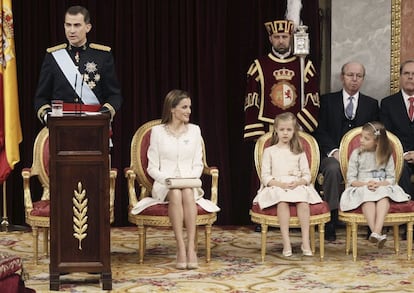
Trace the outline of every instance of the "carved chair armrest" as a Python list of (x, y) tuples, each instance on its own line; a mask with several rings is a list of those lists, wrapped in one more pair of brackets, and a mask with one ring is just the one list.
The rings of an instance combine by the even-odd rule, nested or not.
[(31, 168), (24, 168), (21, 173), (23, 179), (24, 199), (24, 203), (26, 214), (30, 214), (31, 210), (33, 209), (33, 205), (32, 200), (30, 186)]
[(127, 180), (128, 191), (129, 201), (129, 206), (132, 207), (136, 205), (138, 201), (137, 198), (135, 189), (135, 185), (136, 175), (132, 168), (128, 168), (130, 167), (124, 169), (124, 173), (125, 177)]
[(113, 213), (114, 204), (115, 196), (115, 190), (117, 174), (118, 172), (116, 168), (111, 168), (110, 171), (110, 212)]
[(204, 167), (203, 171), (203, 175), (204, 174), (211, 176), (211, 196), (210, 200), (215, 204), (217, 204), (218, 200), (218, 185), (219, 171), (217, 167)]

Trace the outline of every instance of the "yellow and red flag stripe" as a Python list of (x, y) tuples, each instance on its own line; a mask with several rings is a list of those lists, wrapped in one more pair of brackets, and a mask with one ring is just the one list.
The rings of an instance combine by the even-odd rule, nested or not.
[(12, 0), (0, 0), (1, 15), (0, 24), (0, 102), (0, 184), (4, 182), (14, 167), (20, 160), (19, 145), (22, 140), (22, 135), (19, 111), (18, 89), (17, 82), (15, 50), (12, 5)]

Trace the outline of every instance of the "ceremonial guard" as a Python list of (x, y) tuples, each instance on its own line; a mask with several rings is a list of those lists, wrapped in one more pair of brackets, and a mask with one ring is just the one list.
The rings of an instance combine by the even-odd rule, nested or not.
[[(271, 129), (276, 115), (289, 111), (295, 114), (301, 127), (308, 132), (313, 132), (317, 126), (317, 118), (319, 107), (318, 78), (315, 68), (311, 60), (306, 60), (303, 72), (301, 72), (301, 65), (300, 58), (292, 53), (292, 36), (294, 29), (294, 25), (292, 21), (288, 20), (275, 20), (264, 24), (269, 35), (269, 40), (272, 45), (272, 51), (267, 55), (254, 60), (247, 73), (247, 84), (244, 107), (245, 115), (244, 140), (254, 140), (256, 139)], [(304, 94), (301, 102), (301, 83), (302, 73), (304, 84)]]
[(115, 73), (114, 61), (110, 47), (87, 42), (86, 35), (91, 29), (89, 13), (83, 6), (71, 6), (65, 14), (65, 32), (68, 42), (48, 49), (42, 65), (37, 89), (34, 100), (35, 111), (41, 122), (46, 124), (47, 115), (51, 110), (51, 101), (56, 99), (64, 101), (63, 111), (93, 111), (110, 112), (111, 120), (122, 103), (121, 91)]

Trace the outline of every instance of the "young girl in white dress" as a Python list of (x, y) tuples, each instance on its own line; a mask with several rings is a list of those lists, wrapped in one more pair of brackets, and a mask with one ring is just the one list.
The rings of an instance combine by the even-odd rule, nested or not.
[(274, 130), (271, 145), (264, 150), (262, 162), (261, 177), (261, 186), (253, 202), (258, 203), (261, 209), (277, 205), (277, 215), (279, 219), (283, 243), (283, 254), (286, 258), (292, 255), (292, 250), (289, 235), (289, 224), (290, 212), (289, 205), (296, 204), (297, 212), (301, 224), (302, 242), (301, 248), (303, 255), (312, 256), (309, 238), (310, 204), (323, 202), (314, 187), (310, 184), (311, 178), (310, 171), (306, 155), (302, 147), (298, 133), (299, 127), (295, 116), (291, 112), (286, 112), (276, 116), (274, 123)]
[(395, 183), (395, 170), (394, 161), (392, 155), (392, 146), (388, 138), (384, 125), (379, 122), (369, 122), (362, 127), (360, 142), (360, 147), (354, 150), (350, 157), (347, 173), (346, 188), (341, 197), (340, 204), (341, 211), (349, 211), (361, 207), (364, 215), (372, 232), (369, 237), (369, 241), (377, 244), (379, 249), (383, 247), (387, 237), (386, 234), (382, 234), (383, 223), (390, 206), (390, 200), (397, 202), (402, 202), (410, 200), (410, 196), (404, 192), (402, 188)]

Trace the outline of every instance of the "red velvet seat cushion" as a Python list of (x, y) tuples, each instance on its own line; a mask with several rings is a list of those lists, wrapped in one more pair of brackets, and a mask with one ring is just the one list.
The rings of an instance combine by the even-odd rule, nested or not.
[[(318, 215), (331, 212), (330, 211), (329, 206), (327, 202), (323, 201), (322, 203), (314, 204), (310, 204), (310, 214), (311, 216), (316, 215)], [(253, 212), (265, 215), (273, 216), (277, 216), (277, 206), (275, 205), (271, 207), (263, 209), (264, 210), (260, 209), (259, 205), (255, 203), (255, 204), (252, 205), (252, 210)], [(290, 204), (290, 214), (292, 217), (296, 217), (297, 215), (296, 205), (294, 204)]]
[[(388, 213), (401, 213), (414, 212), (414, 201), (412, 200), (405, 202), (400, 202), (402, 203), (390, 201), (390, 208)], [(364, 213), (362, 211), (361, 205), (359, 208), (346, 212), (352, 213), (356, 213), (360, 214)]]
[[(156, 204), (158, 205), (151, 206), (147, 208), (138, 215), (157, 216), (168, 216), (168, 204)], [(200, 215), (207, 214), (210, 213), (206, 211), (199, 206), (197, 204), (197, 214)]]
[[(20, 257), (16, 256), (0, 256), (0, 280), (9, 276), (15, 273), (16, 271), (21, 270), (22, 266), (22, 261)], [(2, 291), (0, 291), (0, 292), (4, 292)]]
[(48, 200), (39, 200), (41, 201), (34, 202), (33, 205), (33, 209), (30, 214), (33, 216), (49, 217), (50, 215), (50, 201)]

